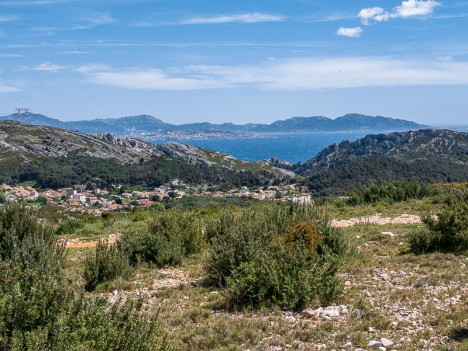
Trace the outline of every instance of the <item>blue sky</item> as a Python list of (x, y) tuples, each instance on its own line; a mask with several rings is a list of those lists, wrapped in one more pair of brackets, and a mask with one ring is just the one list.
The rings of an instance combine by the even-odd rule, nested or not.
[(468, 124), (468, 1), (398, 0), (331, 1), (326, 0), (0, 0), (0, 114), (9, 114), (17, 107), (29, 107), (35, 112), (64, 120), (102, 118), (141, 114), (151, 114), (168, 122), (177, 123), (200, 121), (245, 123), (250, 122), (269, 122), (294, 116), (324, 115), (333, 118), (351, 112), (404, 118), (432, 125)]

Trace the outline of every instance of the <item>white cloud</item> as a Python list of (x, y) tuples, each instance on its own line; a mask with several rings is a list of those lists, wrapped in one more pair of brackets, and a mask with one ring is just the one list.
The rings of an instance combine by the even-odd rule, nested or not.
[(208, 77), (172, 77), (158, 69), (150, 69), (152, 70), (140, 71), (106, 72), (96, 72), (91, 74), (92, 81), (107, 85), (123, 87), (133, 89), (169, 90), (194, 90), (215, 88), (219, 88), (225, 86), (220, 82)]
[[(7, 83), (5, 83), (0, 80), (0, 94), (7, 93), (13, 93), (18, 91), (20, 90), (16, 87), (12, 86)], [(1, 74), (4, 72), (0, 71), (0, 75)]]
[(24, 71), (36, 71), (53, 72), (57, 72), (71, 67), (67, 66), (65, 66), (49, 63), (51, 62), (46, 62), (34, 67), (28, 66), (22, 66), (17, 69), (17, 70)]
[[(9, 93), (18, 92), (19, 90), (17, 87), (9, 85), (8, 83), (2, 82), (0, 79), (0, 94), (3, 93)], [(0, 71), (0, 75), (1, 74), (4, 72)]]
[(339, 36), (344, 36), (352, 38), (359, 38), (361, 35), (363, 31), (360, 27), (357, 27), (349, 28), (342, 27), (338, 29), (336, 34)]
[(433, 14), (434, 8), (441, 5), (439, 2), (431, 0), (424, 1), (422, 0), (406, 0), (408, 1), (403, 1), (401, 5), (395, 8), (392, 15), (395, 17), (405, 18), (417, 16), (427, 16)]
[(361, 10), (358, 14), (358, 16), (361, 20), (363, 24), (369, 24), (370, 19), (371, 20), (375, 20), (376, 16), (381, 16), (385, 14), (385, 10), (383, 8), (379, 7), (374, 7), (370, 8), (365, 8)]
[(15, 0), (13, 1), (9, 0), (5, 0), (1, 2), (0, 1), (0, 6), (21, 6), (42, 5), (57, 4), (62, 3), (68, 2), (71, 0)]
[(440, 56), (442, 57), (438, 57), (437, 60), (445, 62), (449, 62), (453, 61), (453, 57), (451, 56)]
[(9, 54), (0, 54), (0, 57), (9, 58), (17, 58), (24, 57), (24, 55), (17, 54), (11, 53)]
[(386, 12), (382, 7), (363, 8), (358, 14), (359, 19), (360, 17), (362, 23), (366, 25), (370, 23), (371, 21), (382, 22), (386, 21), (392, 18), (426, 17), (432, 15), (435, 7), (441, 6), (441, 3), (433, 0), (408, 0), (402, 1), (401, 5), (394, 8), (392, 12)]
[(17, 92), (20, 90), (16, 87), (15, 87), (4, 85), (0, 82), (0, 93), (10, 93)]
[(180, 24), (213, 24), (236, 23), (247, 23), (270, 22), (279, 22), (285, 19), (283, 16), (267, 14), (259, 13), (245, 13), (241, 14), (235, 14), (223, 15), (211, 17), (196, 17), (181, 21)]
[(83, 24), (76, 25), (71, 29), (79, 30), (84, 29), (88, 29), (96, 27), (101, 25), (105, 25), (115, 23), (116, 21), (110, 14), (104, 13), (92, 13), (87, 17), (82, 19)]
[(325, 15), (318, 13), (311, 15), (304, 15), (297, 18), (297, 21), (302, 22), (309, 23), (313, 23), (332, 22), (346, 20), (350, 20), (355, 18), (354, 14), (350, 12), (337, 12), (326, 15)]
[(442, 61), (430, 61), (396, 60), (391, 58), (373, 57), (351, 57), (349, 58), (318, 58), (281, 60), (267, 61), (262, 64), (254, 66), (214, 66), (204, 65), (165, 69), (154, 68), (148, 69), (128, 69), (121, 71), (96, 67), (81, 71), (94, 83), (131, 89), (160, 90), (192, 90), (251, 86), (260, 89), (286, 91), (367, 87), (442, 85), (468, 85), (468, 62)]
[(88, 65), (76, 67), (73, 67), (73, 70), (77, 72), (85, 74), (89, 73), (102, 71), (106, 71), (110, 70), (110, 67), (106, 65), (98, 64), (88, 64)]
[(93, 25), (99, 25), (110, 24), (115, 22), (115, 20), (111, 15), (107, 14), (97, 14), (93, 16), (88, 18), (87, 19), (88, 22)]
[(16, 21), (20, 19), (20, 17), (11, 15), (0, 15), (0, 22), (9, 22)]

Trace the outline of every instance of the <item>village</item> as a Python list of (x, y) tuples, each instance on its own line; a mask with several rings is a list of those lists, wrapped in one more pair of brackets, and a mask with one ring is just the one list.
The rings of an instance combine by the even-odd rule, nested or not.
[(161, 202), (181, 199), (187, 197), (206, 197), (221, 198), (238, 197), (255, 199), (261, 201), (289, 201), (304, 204), (311, 204), (312, 200), (307, 188), (290, 185), (271, 186), (252, 189), (244, 187), (227, 191), (211, 191), (206, 187), (193, 187), (178, 180), (174, 180), (168, 184), (145, 191), (127, 191), (119, 184), (110, 189), (102, 189), (79, 185), (69, 188), (49, 189), (41, 191), (30, 185), (19, 185), (13, 186), (5, 184), (0, 185), (0, 204), (6, 202), (23, 202), (56, 205), (67, 207), (86, 207), (113, 211), (134, 207), (149, 208)]

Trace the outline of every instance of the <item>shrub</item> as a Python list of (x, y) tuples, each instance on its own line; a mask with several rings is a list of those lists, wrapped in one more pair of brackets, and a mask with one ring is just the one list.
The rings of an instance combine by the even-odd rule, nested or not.
[(412, 180), (404, 180), (388, 182), (386, 181), (382, 181), (378, 184), (371, 182), (360, 188), (355, 190), (347, 200), (347, 204), (352, 205), (371, 204), (369, 203), (385, 202), (389, 203), (405, 201), (412, 198), (420, 199), (426, 196), (437, 194), (440, 190), (428, 184), (419, 182), (417, 179), (413, 178)]
[(119, 243), (120, 248), (128, 255), (132, 264), (136, 264), (139, 262), (146, 262), (155, 264), (160, 267), (168, 265), (176, 265), (180, 264), (183, 258), (191, 254), (200, 252), (204, 243), (204, 239), (200, 227), (196, 222), (193, 216), (175, 209), (159, 213), (155, 213), (155, 217), (149, 221), (148, 227), (146, 231), (137, 233), (131, 233), (124, 235)]
[(63, 244), (58, 244), (52, 230), (38, 222), (28, 209), (19, 205), (8, 205), (0, 209), (0, 350), (13, 351), (54, 350), (58, 351), (73, 350), (128, 350), (132, 351), (143, 350), (162, 350), (167, 347), (162, 339), (158, 325), (142, 312), (141, 304), (131, 302), (109, 305), (106, 300), (99, 298), (88, 298), (75, 293), (76, 287), (66, 277), (63, 271), (65, 252)]
[(45, 327), (58, 316), (62, 307), (70, 299), (69, 292), (64, 287), (67, 283), (62, 273), (62, 267), (64, 263), (65, 253), (63, 245), (58, 245), (51, 229), (37, 222), (29, 209), (23, 206), (8, 204), (0, 210), (0, 349), (4, 349), (14, 337), (13, 333), (21, 334)]
[(264, 304), (272, 303), (285, 308), (298, 309), (316, 299), (326, 302), (333, 300), (340, 291), (340, 285), (336, 273), (338, 260), (347, 250), (346, 242), (340, 232), (330, 226), (325, 216), (312, 207), (293, 204), (269, 204), (246, 210), (237, 216), (227, 213), (222, 215), (216, 227), (212, 245), (206, 264), (207, 273), (214, 283), (226, 289), (233, 304), (250, 304), (255, 307)]
[(85, 223), (82, 220), (73, 218), (74, 219), (67, 219), (61, 222), (59, 225), (56, 230), (56, 234), (59, 235), (63, 235), (72, 234), (76, 232), (76, 231), (85, 227)]
[(168, 350), (168, 345), (157, 324), (143, 314), (141, 302), (135, 302), (131, 301), (124, 303), (117, 302), (109, 308), (108, 302), (102, 298), (86, 298), (82, 296), (71, 301), (61, 309), (61, 313), (44, 325), (30, 330), (13, 330), (10, 336), (0, 341), (0, 350), (22, 350), (26, 351), (47, 350), (66, 351), (70, 350), (85, 351), (91, 350), (102, 351), (114, 350), (113, 351), (127, 350), (131, 351)]
[(91, 214), (84, 214), (81, 218), (82, 221), (86, 224), (90, 224), (95, 223), (99, 221), (99, 217)]
[(97, 241), (95, 255), (87, 255), (84, 262), (85, 266), (83, 276), (85, 280), (85, 288), (87, 291), (91, 291), (95, 289), (97, 285), (104, 282), (111, 281), (118, 277), (127, 278), (131, 274), (131, 269), (128, 257), (118, 249), (118, 246), (114, 245), (109, 245), (108, 240), (101, 239)]
[(135, 222), (144, 221), (148, 219), (149, 215), (148, 211), (144, 211), (138, 210), (140, 211), (136, 211), (133, 213), (132, 214), (131, 218), (132, 222)]
[(313, 259), (317, 251), (318, 245), (323, 241), (323, 237), (319, 235), (320, 229), (318, 223), (315, 221), (305, 221), (292, 226), (287, 229), (284, 235), (284, 242), (287, 247), (290, 248), (295, 244), (299, 242), (303, 242), (309, 248), (310, 252), (309, 257)]
[(439, 251), (446, 252), (461, 252), (468, 249), (468, 200), (465, 195), (448, 204), (446, 204), (438, 215), (436, 219), (428, 215), (422, 218), (426, 228), (410, 234), (408, 241), (412, 252), (416, 254)]
[(101, 214), (101, 218), (105, 220), (109, 220), (110, 221), (115, 219), (115, 213), (111, 211), (103, 211)]

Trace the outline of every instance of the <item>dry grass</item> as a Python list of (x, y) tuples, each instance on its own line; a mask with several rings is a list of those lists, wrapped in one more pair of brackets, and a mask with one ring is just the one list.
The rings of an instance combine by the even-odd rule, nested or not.
[[(468, 350), (467, 330), (468, 326), (468, 286), (467, 271), (468, 259), (467, 255), (435, 254), (415, 256), (409, 252), (404, 236), (418, 225), (360, 225), (343, 229), (355, 251), (342, 266), (340, 273), (345, 285), (345, 291), (338, 303), (348, 306), (349, 314), (330, 319), (308, 319), (294, 312), (266, 309), (256, 310), (247, 308), (241, 312), (228, 312), (224, 309), (226, 300), (222, 291), (204, 284), (203, 255), (194, 256), (184, 261), (181, 267), (158, 270), (140, 266), (129, 282), (116, 282), (106, 287), (107, 294), (110, 298), (143, 296), (149, 311), (158, 313), (172, 344), (176, 350), (325, 350), (338, 349), (349, 340), (355, 348), (360, 347), (366, 349), (369, 341), (385, 337), (394, 341), (395, 345), (387, 349), (406, 350)], [(70, 251), (70, 274), (78, 274), (81, 268), (81, 260), (85, 252), (81, 248)], [(402, 210), (403, 205), (399, 204), (378, 212), (389, 214)], [(361, 209), (350, 213), (348, 218), (367, 211)], [(393, 232), (395, 236), (385, 235), (381, 232)], [(404, 212), (409, 213), (410, 209), (404, 207)]]

